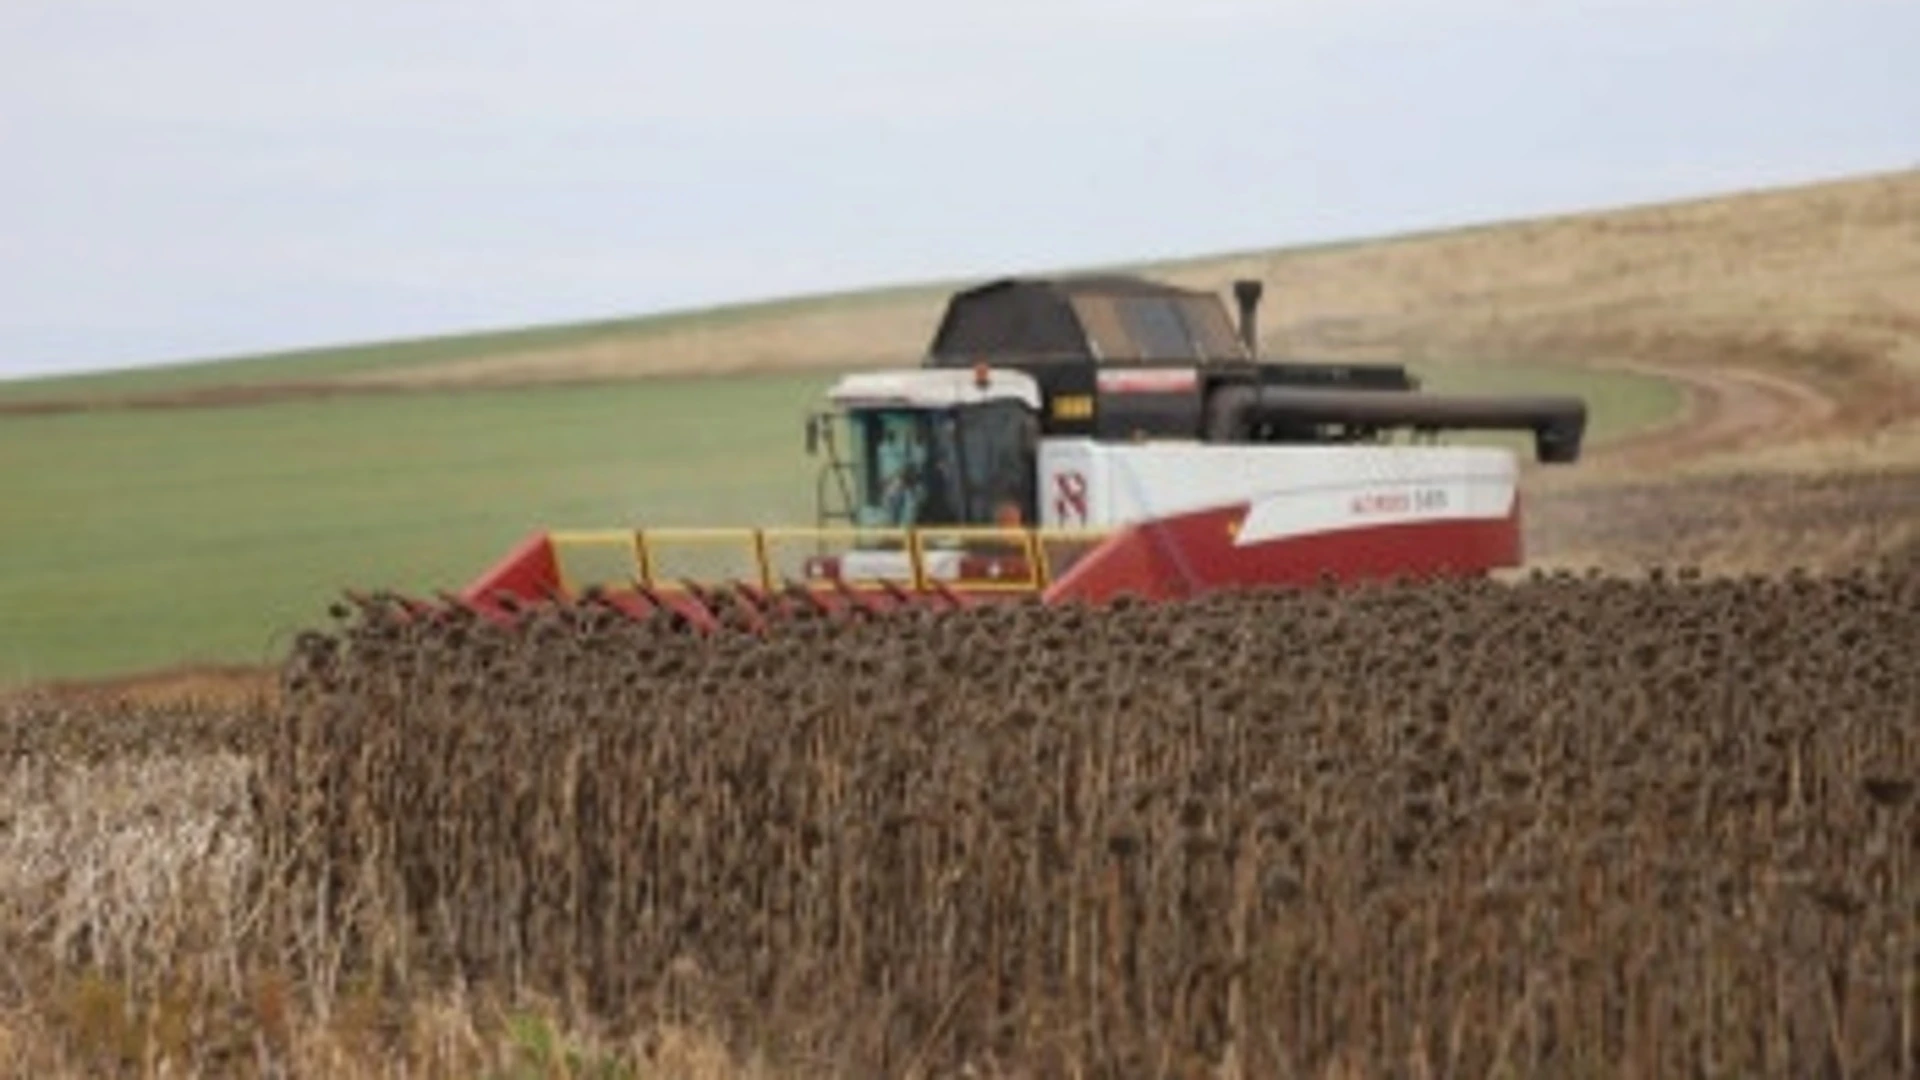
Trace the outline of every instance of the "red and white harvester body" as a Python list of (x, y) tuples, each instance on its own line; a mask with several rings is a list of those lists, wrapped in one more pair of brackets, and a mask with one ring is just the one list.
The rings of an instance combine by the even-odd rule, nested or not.
[(815, 525), (789, 528), (589, 530), (538, 533), (453, 600), (486, 616), (506, 620), (533, 604), (591, 600), (641, 618), (660, 612), (698, 629), (757, 626), (797, 605), (826, 612), (882, 612), (903, 606), (960, 606), (1014, 596), (1053, 602), (1174, 599), (1213, 592), (1343, 581), (1483, 575), (1522, 564), (1520, 468), (1515, 452), (1495, 446), (1440, 445), (1433, 436), (1452, 430), (1525, 430), (1543, 463), (1576, 461), (1587, 417), (1580, 399), (1426, 394), (1402, 367), (1261, 360), (1256, 352), (1258, 283), (1237, 282), (1238, 328), (1217, 296), (1124, 277), (1051, 281), (1005, 280), (954, 296), (922, 367), (844, 376), (828, 393), (829, 410), (807, 419), (807, 450), (821, 457)]

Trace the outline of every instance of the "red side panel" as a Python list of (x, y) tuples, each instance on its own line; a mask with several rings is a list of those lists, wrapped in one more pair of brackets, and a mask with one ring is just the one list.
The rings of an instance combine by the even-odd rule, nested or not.
[(1081, 601), (1101, 603), (1126, 595), (1149, 600), (1169, 599), (1189, 594), (1175, 563), (1168, 557), (1170, 544), (1153, 534), (1173, 523), (1157, 522), (1150, 525), (1132, 525), (1109, 537), (1046, 588), (1044, 602)]
[(528, 601), (545, 599), (559, 590), (561, 582), (556, 554), (546, 533), (538, 533), (528, 538), (511, 553), (465, 590), (463, 597), (471, 602), (485, 602), (502, 593)]
[(1047, 589), (1045, 600), (1103, 602), (1124, 594), (1152, 600), (1174, 599), (1227, 588), (1251, 588), (1313, 584), (1324, 575), (1346, 583), (1401, 577), (1474, 576), (1521, 563), (1521, 534), (1517, 502), (1506, 517), (1425, 521), (1334, 530), (1283, 537), (1243, 546), (1234, 543), (1238, 527), (1249, 511), (1245, 503), (1128, 527), (1105, 541)]

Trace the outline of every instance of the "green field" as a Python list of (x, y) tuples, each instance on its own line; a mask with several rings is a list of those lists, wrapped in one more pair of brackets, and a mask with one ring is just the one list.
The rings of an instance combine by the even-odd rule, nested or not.
[[(462, 586), (529, 533), (548, 526), (811, 524), (814, 467), (803, 452), (802, 421), (832, 376), (811, 374), (731, 379), (668, 379), (608, 385), (367, 396), (207, 409), (116, 410), (0, 419), (0, 537), (0, 684), (126, 672), (186, 663), (272, 661), (294, 630), (324, 618), (324, 606), (344, 587), (424, 590)], [(1658, 379), (1533, 368), (1462, 366), (1430, 371), (1429, 383), (1439, 388), (1557, 390), (1589, 394), (1602, 439), (1671, 416), (1680, 398)]]
[(419, 589), (461, 586), (528, 533), (549, 525), (810, 523), (812, 468), (803, 451), (802, 418), (828, 380), (817, 375), (730, 381), (669, 380), (612, 386), (368, 397), (216, 409), (121, 411), (0, 419), (0, 536), (0, 683), (115, 672), (195, 661), (255, 661), (272, 657), (290, 630), (324, 616), (324, 605), (343, 586)]

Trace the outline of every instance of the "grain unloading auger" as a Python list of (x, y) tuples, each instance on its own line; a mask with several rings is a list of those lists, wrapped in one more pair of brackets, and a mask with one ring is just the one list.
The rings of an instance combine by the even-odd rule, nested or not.
[(588, 530), (537, 533), (459, 595), (442, 598), (479, 616), (506, 622), (541, 604), (590, 602), (641, 619), (658, 614), (699, 630), (758, 627), (795, 612), (872, 613), (1036, 597), (1047, 603), (1175, 599), (1209, 592), (1337, 581), (1479, 575), (1522, 564), (1518, 457), (1501, 447), (1438, 445), (1437, 433), (1462, 429), (1525, 431), (1541, 463), (1577, 461), (1587, 418), (1579, 398), (1454, 396), (1422, 392), (1404, 367), (1261, 360), (1256, 346), (1259, 282), (1237, 282), (1238, 329), (1219, 297), (1122, 276), (1061, 280), (1003, 280), (953, 296), (922, 367), (845, 376), (829, 391), (829, 410), (807, 418), (807, 451), (821, 457), (815, 525), (789, 528)]

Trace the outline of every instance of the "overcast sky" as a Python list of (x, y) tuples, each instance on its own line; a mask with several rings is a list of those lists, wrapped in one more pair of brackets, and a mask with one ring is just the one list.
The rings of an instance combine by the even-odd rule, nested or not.
[(1920, 165), (1920, 3), (1913, 0), (1190, 0), (624, 0), (0, 0), (0, 376), (609, 315), (903, 280), (958, 277), (1278, 245)]

